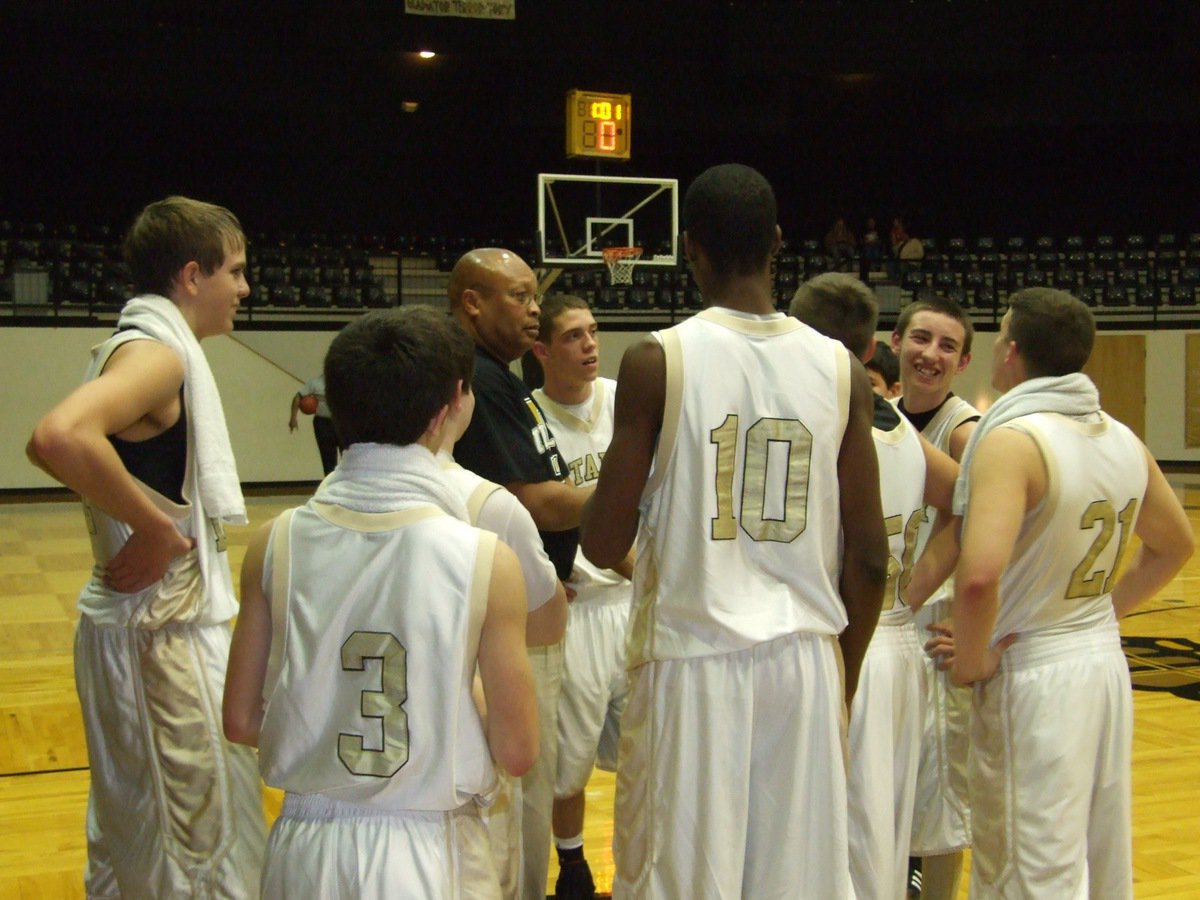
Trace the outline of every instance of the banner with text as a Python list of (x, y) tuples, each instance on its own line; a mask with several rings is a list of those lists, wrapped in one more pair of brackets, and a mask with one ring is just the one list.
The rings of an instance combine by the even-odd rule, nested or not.
[(515, 0), (405, 0), (405, 13), (421, 15), (511, 20), (515, 19)]

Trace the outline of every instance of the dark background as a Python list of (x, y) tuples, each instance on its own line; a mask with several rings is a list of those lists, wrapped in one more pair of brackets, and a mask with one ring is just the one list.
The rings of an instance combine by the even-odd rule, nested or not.
[[(233, 207), (250, 233), (307, 230), (479, 236), (532, 236), (538, 172), (595, 172), (596, 162), (564, 158), (564, 95), (571, 87), (633, 94), (632, 161), (599, 166), (603, 173), (691, 178), (713, 163), (738, 160), (759, 167), (776, 186), (785, 235), (820, 237), (839, 214), (858, 228), (871, 214), (884, 234), (894, 214), (906, 217), (915, 233), (948, 235), (1200, 231), (1200, 3), (906, 2), (784, 2), (517, 0), (515, 22), (406, 16), (402, 0), (79, 2), (5, 3), (0, 58), (0, 218), (20, 222), (126, 225), (141, 205), (172, 192), (189, 194)], [(440, 53), (432, 62), (418, 61), (414, 51), (427, 47)], [(420, 102), (416, 114), (401, 111), (405, 99)]]

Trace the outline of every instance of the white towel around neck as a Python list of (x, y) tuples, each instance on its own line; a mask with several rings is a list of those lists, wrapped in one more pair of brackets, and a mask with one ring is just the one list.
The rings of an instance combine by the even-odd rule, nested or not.
[(971, 460), (975, 449), (987, 434), (996, 428), (1021, 416), (1042, 412), (1057, 413), (1069, 416), (1080, 416), (1096, 413), (1100, 410), (1098, 391), (1090, 378), (1081, 372), (1061, 376), (1043, 377), (1030, 379), (1009, 390), (992, 405), (979, 421), (964, 450), (960, 470), (953, 497), (953, 513), (964, 516), (969, 495), (969, 480)]
[(378, 513), (395, 511), (422, 505), (436, 505), (452, 516), (465, 522), (469, 517), (465, 504), (444, 480), (441, 467), (433, 453), (417, 443), (403, 446), (375, 443), (355, 443), (345, 450), (335, 469), (319, 486), (313, 499), (318, 502), (333, 503), (359, 512)]

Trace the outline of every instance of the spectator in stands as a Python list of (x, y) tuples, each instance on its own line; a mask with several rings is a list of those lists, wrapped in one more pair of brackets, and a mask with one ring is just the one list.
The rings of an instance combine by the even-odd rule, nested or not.
[(899, 258), (899, 249), (909, 238), (907, 230), (903, 221), (900, 217), (895, 217), (893, 221), (890, 232), (890, 239), (891, 253), (894, 258)]
[(857, 243), (856, 237), (843, 218), (838, 217), (824, 238), (825, 247), (831, 258), (833, 268), (842, 271), (848, 270), (854, 254)]
[(863, 258), (868, 271), (877, 269), (883, 258), (882, 245), (874, 217), (868, 217), (866, 221), (862, 241), (862, 248)]

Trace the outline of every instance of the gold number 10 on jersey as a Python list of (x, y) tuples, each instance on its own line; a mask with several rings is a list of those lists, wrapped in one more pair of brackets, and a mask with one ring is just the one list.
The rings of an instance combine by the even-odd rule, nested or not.
[(713, 540), (734, 540), (739, 526), (753, 541), (791, 542), (805, 530), (809, 471), (812, 445), (812, 433), (796, 419), (760, 418), (747, 430), (742, 449), (743, 476), (739, 509), (735, 515), (733, 494), (734, 474), (738, 456), (739, 416), (729, 413), (720, 426), (710, 431), (710, 443), (717, 445), (715, 485), (718, 515), (711, 520), (711, 536)]

